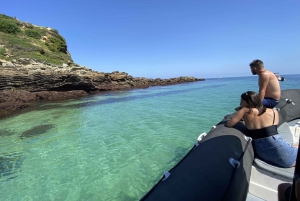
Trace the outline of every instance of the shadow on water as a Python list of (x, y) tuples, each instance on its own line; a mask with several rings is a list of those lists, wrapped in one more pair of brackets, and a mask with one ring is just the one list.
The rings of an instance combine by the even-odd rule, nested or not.
[(0, 129), (0, 136), (7, 136), (14, 135), (12, 134), (14, 133), (9, 130), (4, 129)]
[(18, 153), (13, 153), (11, 154), (1, 154), (0, 157), (0, 182), (8, 181), (8, 180), (16, 178), (17, 176), (17, 175), (13, 173), (19, 172), (23, 161), (22, 156)]
[(20, 139), (28, 138), (41, 135), (42, 134), (46, 132), (52, 128), (56, 126), (52, 124), (46, 124), (42, 125), (36, 126), (28, 130), (23, 132), (20, 137), (22, 138)]

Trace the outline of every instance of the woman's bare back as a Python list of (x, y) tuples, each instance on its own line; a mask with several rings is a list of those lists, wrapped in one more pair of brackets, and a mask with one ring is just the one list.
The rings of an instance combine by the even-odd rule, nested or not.
[[(251, 130), (264, 128), (273, 125), (277, 125), (279, 121), (278, 113), (277, 110), (269, 109), (267, 108), (265, 113), (261, 114), (263, 115), (258, 116), (259, 112), (256, 108), (252, 108), (252, 112), (250, 113), (246, 113), (244, 116), (245, 123), (247, 128)], [(274, 117), (274, 112), (275, 114), (275, 120)], [(274, 124), (273, 122), (274, 119)]]

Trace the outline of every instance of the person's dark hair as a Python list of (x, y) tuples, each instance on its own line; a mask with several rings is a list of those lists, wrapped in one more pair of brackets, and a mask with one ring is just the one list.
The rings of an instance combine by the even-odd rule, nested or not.
[(257, 59), (258, 60), (254, 60), (249, 64), (251, 68), (252, 67), (256, 67), (260, 69), (265, 67), (264, 66), (264, 65), (262, 61)]
[(250, 109), (249, 112), (250, 113), (252, 112), (252, 108), (254, 108), (258, 109), (259, 113), (258, 115), (260, 116), (262, 114), (266, 111), (266, 106), (265, 108), (262, 104), (262, 102), (259, 96), (256, 92), (252, 91), (247, 91), (241, 95), (241, 99), (245, 101), (248, 105), (247, 107)]

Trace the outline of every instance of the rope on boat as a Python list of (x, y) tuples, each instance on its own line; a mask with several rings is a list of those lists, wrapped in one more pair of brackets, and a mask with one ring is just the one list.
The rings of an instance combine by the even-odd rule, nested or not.
[(228, 192), (230, 188), (230, 185), (234, 177), (235, 173), (239, 167), (240, 166), (240, 162), (243, 158), (244, 155), (247, 150), (248, 147), (252, 140), (252, 139), (253, 138), (249, 137), (244, 136), (247, 142), (247, 143), (243, 152), (240, 157), (236, 160), (232, 158), (229, 158), (229, 163), (234, 167), (233, 172), (230, 179), (229, 185), (228, 185), (222, 200), (224, 200), (225, 199)]
[(248, 147), (252, 140), (252, 138), (244, 135), (245, 140), (246, 138), (247, 143), (244, 150), (242, 154), (239, 158), (239, 159), (236, 160), (232, 158), (229, 158), (229, 162), (235, 169), (239, 168), (240, 164), (240, 162), (242, 159)]

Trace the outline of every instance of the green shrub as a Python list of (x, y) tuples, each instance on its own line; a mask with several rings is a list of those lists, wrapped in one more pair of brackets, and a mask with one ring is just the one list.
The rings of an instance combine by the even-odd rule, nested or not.
[(49, 50), (51, 50), (53, 52), (61, 52), (66, 53), (67, 51), (67, 46), (65, 41), (60, 38), (52, 37), (50, 37), (46, 43), (47, 47), (48, 45)]
[(40, 54), (44, 55), (46, 53), (44, 49), (42, 48), (39, 50)]
[(27, 22), (23, 24), (25, 25), (24, 26), (29, 29), (33, 29), (34, 27), (31, 23)]
[(14, 46), (19, 46), (23, 48), (24, 49), (33, 49), (31, 48), (35, 47), (31, 42), (29, 38), (22, 38), (16, 35), (8, 34), (3, 34), (5, 33), (1, 34), (0, 35), (0, 43), (4, 44), (8, 49), (12, 48)]
[(4, 19), (14, 19), (12, 17), (2, 14), (0, 14), (0, 20), (1, 18)]
[(5, 52), (6, 54), (6, 52), (5, 48), (1, 47), (3, 48), (0, 48), (0, 55), (4, 55)]
[(57, 32), (59, 31), (55, 29), (51, 29), (51, 31), (57, 34), (60, 34)]
[(46, 31), (47, 33), (46, 29), (40, 28), (34, 28), (35, 31), (38, 32), (41, 36), (46, 35)]
[(6, 33), (11, 34), (15, 34), (21, 31), (17, 24), (17, 23), (12, 20), (4, 19), (5, 18), (0, 18), (0, 31)]
[(40, 33), (33, 29), (27, 29), (26, 31), (25, 29), (25, 34), (30, 37), (37, 39), (40, 39), (41, 37)]

